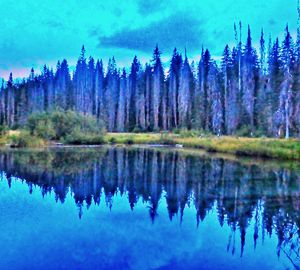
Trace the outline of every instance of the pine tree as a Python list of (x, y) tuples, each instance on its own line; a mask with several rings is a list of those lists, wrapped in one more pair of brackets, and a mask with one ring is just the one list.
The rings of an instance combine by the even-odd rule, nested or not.
[(146, 130), (150, 131), (151, 130), (151, 126), (152, 118), (151, 118), (153, 114), (152, 107), (153, 109), (152, 102), (152, 95), (153, 97), (152, 90), (153, 90), (152, 83), (152, 75), (151, 66), (147, 64), (146, 63), (145, 72), (145, 97), (146, 95), (145, 102), (145, 118), (146, 118), (145, 122)]
[(242, 74), (242, 121), (244, 126), (249, 126), (252, 135), (255, 130), (256, 125), (255, 120), (256, 119), (255, 115), (257, 92), (257, 56), (255, 51), (252, 45), (252, 41), (250, 27), (248, 27), (248, 32), (247, 41), (245, 46), (243, 55)]
[(207, 49), (202, 55), (199, 65), (199, 69), (198, 67), (199, 72), (200, 98), (200, 108), (201, 128), (204, 130), (211, 130), (211, 116), (209, 112), (210, 112), (211, 106), (211, 96), (209, 92), (209, 87), (208, 76), (211, 63), (211, 60), (210, 53)]
[(26, 82), (24, 78), (22, 82), (18, 87), (17, 91), (16, 108), (16, 116), (17, 126), (20, 127), (24, 127), (27, 121), (28, 116), (28, 112), (27, 93)]
[(12, 73), (10, 73), (9, 78), (7, 84), (5, 99), (5, 122), (8, 126), (12, 127), (15, 123), (15, 91)]
[(78, 112), (84, 113), (85, 111), (84, 107), (85, 99), (85, 91), (87, 88), (87, 67), (85, 55), (85, 48), (83, 45), (82, 48), (80, 56), (77, 62), (76, 68), (74, 76), (74, 104), (75, 110), (80, 111)]
[(229, 87), (231, 79), (232, 79), (230, 75), (231, 75), (232, 64), (231, 53), (228, 45), (226, 45), (223, 54), (221, 66), (222, 69), (224, 90), (222, 99), (223, 103), (222, 102), (223, 110), (223, 121), (222, 119), (223, 125), (223, 129), (226, 134), (228, 133), (229, 119), (230, 112), (229, 112), (231, 108), (229, 104)]
[(137, 123), (137, 100), (138, 88), (137, 90), (138, 84), (138, 75), (141, 68), (141, 66), (136, 56), (135, 56), (132, 63), (131, 67), (131, 71), (129, 77), (129, 82), (128, 103), (127, 113), (128, 117), (128, 123), (127, 123), (129, 131), (131, 131), (136, 127)]
[(84, 97), (85, 97), (85, 105), (84, 112), (87, 114), (93, 115), (94, 110), (94, 106), (95, 88), (95, 63), (93, 58), (91, 56), (89, 59), (87, 71), (87, 84)]
[(118, 105), (119, 89), (119, 75), (117, 70), (116, 63), (114, 57), (113, 58), (109, 60), (107, 73), (106, 76), (106, 92), (105, 97), (106, 95), (107, 109), (107, 114), (108, 124), (107, 122), (108, 131), (114, 131), (116, 127), (116, 121)]
[(105, 99), (104, 92), (104, 80), (103, 65), (102, 60), (100, 61), (98, 60), (96, 64), (95, 73), (95, 87), (93, 100), (94, 102), (94, 115), (96, 115), (97, 119), (101, 119), (106, 122), (105, 115), (106, 115), (105, 110), (105, 102), (104, 97)]
[(68, 64), (66, 60), (64, 59), (61, 64), (58, 61), (55, 77), (55, 83), (54, 100), (55, 106), (56, 108), (67, 109), (69, 106), (70, 101), (66, 98), (70, 99), (71, 98), (70, 94), (71, 88), (71, 81)]
[(182, 63), (182, 58), (180, 54), (178, 53), (176, 47), (173, 52), (173, 54), (169, 71), (168, 82), (168, 125), (169, 129), (174, 128), (178, 128), (179, 125), (178, 120), (179, 116), (178, 109), (178, 101), (179, 85), (180, 75)]
[(232, 51), (231, 58), (230, 77), (228, 88), (228, 103), (229, 107), (227, 111), (227, 122), (226, 126), (227, 134), (233, 135), (236, 132), (241, 121), (240, 119), (241, 103), (241, 93), (239, 89), (239, 53), (237, 49), (233, 47)]
[(120, 92), (118, 104), (117, 124), (117, 131), (122, 132), (126, 131), (125, 130), (125, 124), (126, 110), (127, 102), (126, 104), (127, 98), (127, 81), (126, 72), (124, 68), (120, 79)]
[(259, 82), (257, 97), (257, 129), (265, 134), (269, 135), (272, 128), (272, 115), (270, 95), (270, 86), (268, 77), (266, 73), (266, 55), (265, 44), (264, 33), (262, 29), (261, 33), (260, 44), (260, 58), (259, 75), (259, 79), (258, 84)]
[(5, 100), (6, 90), (4, 86), (4, 80), (3, 78), (1, 82), (0, 95), (0, 124), (2, 125), (6, 125), (5, 113), (5, 109), (6, 105), (5, 104)]
[[(294, 101), (293, 108), (294, 106), (293, 119), (293, 123), (295, 131), (295, 136), (298, 136), (300, 139), (300, 26), (298, 25), (297, 32), (297, 40), (295, 48), (295, 61), (296, 61), (295, 65), (294, 80), (294, 88), (293, 86), (294, 92)], [(299, 24), (300, 22), (300, 8), (297, 10), (299, 11), (299, 15), (298, 24)]]
[[(294, 46), (292, 38), (289, 31), (288, 26), (286, 28), (286, 35), (282, 47), (281, 52), (282, 66), (283, 76), (283, 80), (281, 83), (279, 101), (279, 109), (278, 107), (279, 118), (281, 123), (280, 127), (284, 127), (285, 133), (285, 138), (290, 138), (291, 118), (293, 110), (292, 105), (293, 94), (292, 90), (293, 82), (293, 76), (292, 71), (294, 63)], [(280, 134), (280, 128), (279, 131)]]
[(219, 72), (217, 66), (215, 62), (211, 63), (211, 64), (208, 76), (209, 85), (211, 97), (211, 123), (212, 131), (219, 136), (221, 135), (223, 131), (222, 130), (224, 118), (224, 114), (223, 109), (225, 108), (221, 105), (225, 102), (223, 102), (222, 97), (221, 83)]
[(153, 61), (153, 71), (152, 98), (153, 126), (153, 130), (157, 131), (158, 130), (163, 126), (160, 125), (161, 121), (160, 120), (165, 117), (163, 115), (167, 112), (163, 112), (162, 108), (161, 104), (162, 106), (161, 98), (164, 91), (164, 74), (162, 64), (160, 57), (161, 53), (158, 48), (158, 44), (155, 49), (154, 48), (152, 63)]
[(136, 106), (136, 128), (143, 131), (146, 130), (146, 113), (145, 109), (146, 94), (145, 89), (146, 79), (145, 74), (142, 68), (140, 68), (138, 73), (137, 84)]
[(179, 127), (184, 128), (191, 128), (191, 112), (192, 99), (191, 86), (193, 79), (193, 78), (190, 66), (188, 60), (186, 53), (185, 55), (185, 59), (181, 70), (179, 87), (178, 96), (178, 115), (179, 115), (178, 119)]

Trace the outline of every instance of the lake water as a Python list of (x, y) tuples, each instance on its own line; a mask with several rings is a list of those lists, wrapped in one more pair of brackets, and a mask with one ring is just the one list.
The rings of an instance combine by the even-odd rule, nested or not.
[(62, 148), (43, 150), (0, 150), (0, 269), (300, 269), (300, 164), (246, 159), (204, 154), (198, 151), (128, 147), (105, 147), (101, 148)]

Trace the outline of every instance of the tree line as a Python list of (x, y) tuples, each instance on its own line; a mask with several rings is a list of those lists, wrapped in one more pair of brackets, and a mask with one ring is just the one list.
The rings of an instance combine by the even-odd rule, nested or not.
[(186, 52), (183, 56), (175, 47), (168, 69), (162, 62), (159, 47), (154, 48), (152, 62), (142, 65), (135, 55), (129, 70), (118, 68), (114, 56), (108, 62), (108, 68), (104, 68), (102, 60), (95, 61), (92, 57), (86, 58), (86, 52), (83, 46), (74, 72), (71, 74), (67, 61), (58, 62), (55, 72), (45, 65), (41, 74), (36, 75), (32, 69), (29, 77), (15, 84), (11, 73), (7, 82), (3, 81), (0, 94), (0, 124), (15, 128), (24, 126), (31, 113), (58, 110), (72, 110), (87, 115), (91, 115), (104, 122), (108, 131), (122, 132), (127, 131), (171, 131), (175, 129), (196, 129), (220, 135), (233, 135), (283, 137), (300, 137), (300, 32), (298, 28), (296, 41), (294, 41), (287, 25), (283, 42), (277, 39), (266, 42), (264, 32), (261, 32), (259, 52), (254, 48), (249, 25), (246, 43), (242, 43), (242, 23), (234, 26), (236, 44), (232, 49), (226, 44), (221, 62), (217, 63), (211, 56), (210, 51), (202, 49), (199, 63), (189, 61)]

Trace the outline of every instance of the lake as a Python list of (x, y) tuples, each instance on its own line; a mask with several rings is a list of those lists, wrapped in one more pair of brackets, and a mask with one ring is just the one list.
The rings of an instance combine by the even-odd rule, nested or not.
[(0, 269), (300, 269), (300, 164), (262, 160), (246, 159), (192, 151), (163, 148), (133, 147), (58, 148), (31, 150), (0, 150), (0, 244)]

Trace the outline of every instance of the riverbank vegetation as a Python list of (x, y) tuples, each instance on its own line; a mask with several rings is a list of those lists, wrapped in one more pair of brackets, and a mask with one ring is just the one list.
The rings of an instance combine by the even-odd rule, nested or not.
[(70, 144), (100, 144), (104, 143), (103, 137), (104, 133), (104, 128), (102, 123), (91, 116), (86, 116), (82, 114), (71, 111), (64, 112), (59, 110), (49, 113), (45, 112), (37, 113), (30, 115), (26, 124), (22, 130), (10, 131), (5, 127), (1, 126), (0, 131), (1, 135), (0, 144), (3, 145), (8, 144), (12, 147), (43, 147), (53, 143)]
[(200, 136), (193, 135), (188, 136), (185, 131), (183, 134), (165, 133), (109, 133), (104, 137), (105, 141), (117, 144), (155, 144), (168, 145), (180, 147), (204, 149), (210, 152), (216, 152), (232, 154), (242, 156), (260, 157), (295, 160), (300, 160), (300, 140), (294, 139), (285, 140), (283, 139), (261, 138), (249, 138), (243, 137), (223, 136), (219, 137), (210, 135)]
[(75, 145), (85, 145), (118, 144), (129, 145), (136, 144), (172, 146), (182, 148), (204, 149), (209, 152), (215, 152), (233, 154), (239, 156), (262, 157), (292, 160), (300, 160), (300, 140), (296, 139), (279, 139), (260, 137), (254, 138), (234, 136), (216, 136), (202, 130), (197, 130), (177, 129), (172, 132), (148, 133), (106, 133), (102, 122), (93, 117), (70, 111), (64, 112), (59, 110), (49, 113), (45, 112), (37, 113), (30, 115), (24, 129), (13, 131), (1, 126), (0, 129), (0, 145), (8, 144), (12, 147), (42, 147), (52, 145), (64, 144)]
[[(283, 139), (259, 138), (252, 138), (224, 136), (219, 137), (215, 136), (192, 137), (188, 137), (173, 133), (109, 133), (103, 134), (89, 133), (85, 133), (74, 131), (72, 135), (66, 136), (59, 142), (63, 144), (80, 145), (99, 145), (103, 144), (120, 145), (131, 145), (135, 144), (144, 145), (156, 145), (201, 149), (211, 152), (215, 152), (232, 154), (242, 156), (283, 159), (292, 160), (300, 160), (300, 141), (296, 139), (291, 139), (287, 140)], [(40, 147), (52, 145), (53, 141), (50, 141), (35, 135), (32, 136), (28, 131), (14, 132), (9, 131), (8, 134), (0, 137), (0, 145), (10, 144), (14, 147)], [(58, 142), (54, 140), (55, 145)]]

